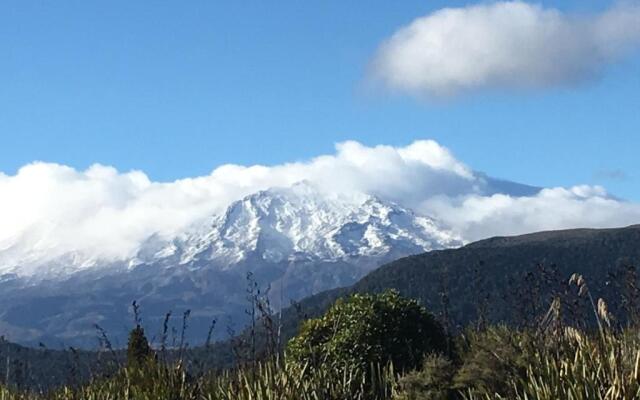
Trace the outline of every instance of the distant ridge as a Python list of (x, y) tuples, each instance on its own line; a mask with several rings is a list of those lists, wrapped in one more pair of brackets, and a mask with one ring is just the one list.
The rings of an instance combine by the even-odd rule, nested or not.
[(625, 227), (597, 229), (591, 228), (581, 228), (564, 230), (548, 231), (544, 231), (514, 236), (498, 236), (471, 243), (466, 246), (471, 248), (482, 247), (511, 246), (523, 243), (547, 242), (551, 245), (561, 245), (567, 241), (592, 240), (598, 237), (608, 237), (612, 235), (627, 234), (632, 233), (629, 231), (636, 231), (640, 232), (640, 224), (636, 224)]

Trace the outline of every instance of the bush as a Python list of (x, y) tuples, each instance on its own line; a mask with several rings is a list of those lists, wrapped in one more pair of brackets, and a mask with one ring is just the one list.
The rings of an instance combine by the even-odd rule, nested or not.
[(144, 332), (144, 330), (139, 324), (130, 332), (129, 336), (127, 352), (127, 365), (130, 367), (138, 367), (147, 363), (153, 358), (153, 353)]
[(420, 365), (426, 353), (445, 352), (447, 339), (440, 324), (421, 306), (414, 300), (402, 298), (396, 291), (387, 291), (378, 295), (370, 295), (356, 294), (344, 300), (339, 300), (320, 318), (308, 320), (302, 324), (299, 335), (289, 342), (287, 355), (295, 361), (316, 366), (323, 364), (339, 368), (358, 366), (365, 369), (373, 364), (384, 365), (391, 362), (396, 370), (401, 371), (414, 368)]
[(470, 329), (459, 338), (457, 345), (463, 359), (462, 364), (454, 379), (454, 387), (463, 390), (467, 388), (472, 388), (479, 392), (493, 395), (497, 393), (506, 396), (512, 396), (513, 385), (505, 385), (505, 382), (520, 378), (526, 374), (527, 365), (531, 362), (532, 353), (540, 343), (537, 342), (530, 332), (523, 332), (503, 326), (495, 326), (479, 332)]
[(426, 357), (423, 363), (421, 371), (413, 371), (400, 378), (398, 382), (398, 392), (393, 400), (442, 400), (457, 399), (457, 393), (452, 387), (452, 381), (456, 371), (456, 367), (451, 360), (440, 354), (434, 354)]

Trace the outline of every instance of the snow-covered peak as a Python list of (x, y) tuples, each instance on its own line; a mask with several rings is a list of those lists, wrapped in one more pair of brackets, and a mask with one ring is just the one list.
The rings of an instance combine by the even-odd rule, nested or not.
[(155, 253), (154, 257), (172, 257), (182, 264), (208, 262), (225, 269), (252, 257), (275, 263), (299, 259), (330, 260), (347, 259), (356, 257), (384, 255), (396, 248), (401, 248), (411, 254), (433, 249), (461, 245), (460, 239), (428, 217), (416, 215), (412, 211), (373, 196), (363, 195), (348, 196), (324, 193), (309, 183), (303, 182), (287, 188), (273, 188), (253, 194), (231, 204), (224, 214), (213, 218), (211, 223), (197, 228), (175, 240)]

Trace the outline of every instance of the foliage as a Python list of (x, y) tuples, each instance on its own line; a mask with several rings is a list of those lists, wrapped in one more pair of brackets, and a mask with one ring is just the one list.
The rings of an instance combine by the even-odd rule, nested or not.
[(127, 351), (127, 365), (134, 368), (149, 362), (153, 355), (151, 348), (145, 335), (144, 330), (139, 324), (133, 329), (132, 329), (129, 335)]
[[(640, 398), (640, 336), (637, 324), (622, 328), (614, 324), (615, 318), (609, 311), (607, 303), (600, 297), (596, 302), (583, 276), (574, 273), (569, 280), (569, 285), (575, 285), (579, 296), (589, 299), (597, 328), (589, 331), (563, 324), (561, 299), (556, 297), (537, 327), (520, 330), (504, 327), (489, 328), (480, 332), (471, 332), (459, 341), (461, 363), (451, 382), (451, 388), (459, 389), (459, 394), (468, 400), (485, 399), (545, 400), (560, 399), (589, 400), (623, 400)], [(407, 394), (405, 398), (418, 391), (415, 385), (403, 389)]]
[(565, 399), (588, 400), (619, 400), (640, 398), (639, 372), (640, 364), (640, 338), (636, 330), (617, 333), (607, 332), (604, 339), (599, 335), (590, 336), (572, 328), (567, 328), (562, 336), (555, 338), (552, 345), (533, 348), (521, 348), (531, 357), (531, 361), (526, 367), (525, 373), (519, 377), (505, 377), (502, 382), (503, 387), (513, 387), (513, 393), (507, 396), (502, 392), (490, 392), (484, 389), (472, 389), (467, 392), (466, 399), (511, 399), (520, 400), (531, 399), (546, 400)]
[(422, 367), (422, 369), (410, 372), (398, 380), (398, 393), (395, 400), (446, 400), (455, 396), (456, 392), (453, 388), (452, 381), (456, 371), (456, 367), (452, 361), (443, 355), (439, 354), (433, 354), (425, 357)]
[(471, 329), (467, 330), (465, 334), (458, 338), (457, 344), (464, 361), (457, 372), (453, 380), (453, 386), (460, 389), (472, 387), (476, 390), (491, 393), (501, 392), (509, 395), (511, 387), (505, 387), (504, 382), (518, 378), (524, 374), (530, 361), (529, 356), (532, 350), (538, 345), (529, 331), (520, 331), (502, 326), (488, 327), (485, 331), (477, 332)]
[(371, 364), (385, 365), (391, 363), (400, 371), (418, 366), (421, 362), (424, 354), (445, 351), (447, 341), (440, 324), (422, 307), (414, 300), (403, 298), (395, 291), (387, 291), (378, 295), (367, 295), (355, 294), (346, 299), (337, 301), (322, 317), (304, 322), (298, 335), (289, 342), (287, 356), (301, 363), (308, 363), (314, 367), (327, 364), (339, 369), (354, 365), (364, 368)]

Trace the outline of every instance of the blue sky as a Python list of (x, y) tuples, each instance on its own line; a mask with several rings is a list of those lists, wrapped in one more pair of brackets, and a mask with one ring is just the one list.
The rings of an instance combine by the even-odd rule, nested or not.
[[(417, 139), (435, 139), (471, 167), (491, 175), (542, 186), (601, 184), (617, 196), (640, 201), (640, 163), (636, 160), (640, 143), (640, 56), (638, 52), (606, 67), (602, 74), (579, 85), (516, 92), (483, 91), (446, 100), (423, 100), (399, 92), (392, 95), (370, 90), (365, 82), (372, 58), (382, 41), (416, 18), (446, 6), (464, 5), (468, 2), (416, 1), (372, 1), (366, 3), (337, 1), (307, 2), (291, 1), (191, 2), (69, 1), (63, 2), (4, 1), (0, 6), (0, 171), (10, 174), (31, 161), (44, 160), (83, 169), (96, 162), (123, 170), (142, 169), (155, 181), (207, 174), (221, 163), (276, 164), (333, 152), (334, 143), (351, 139), (367, 144), (407, 145)], [(598, 12), (610, 4), (593, 1), (541, 2), (571, 13)]]

